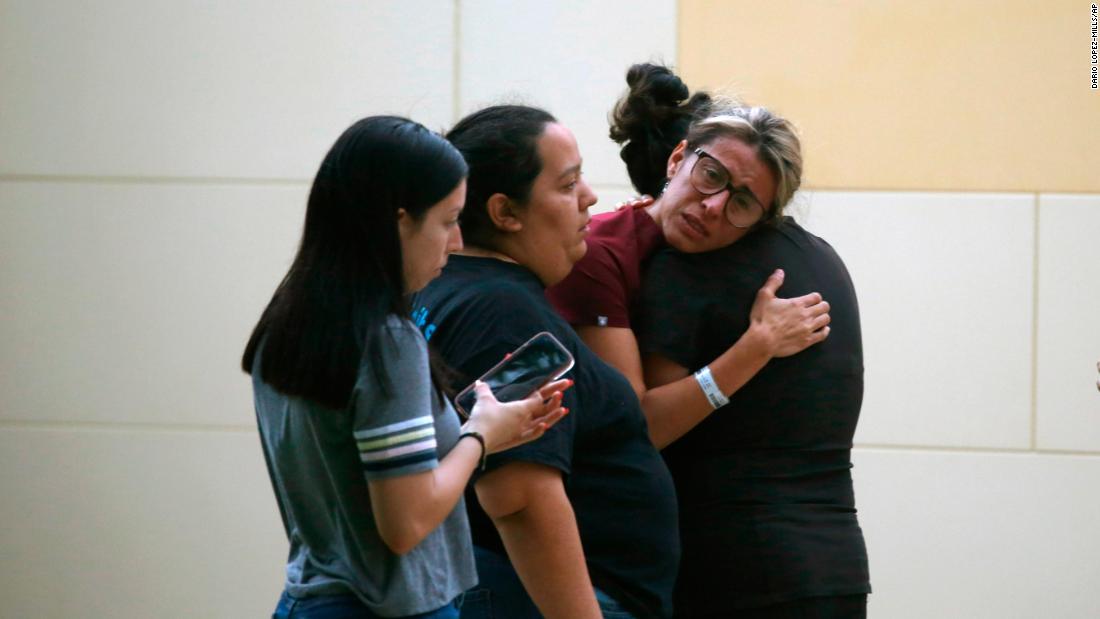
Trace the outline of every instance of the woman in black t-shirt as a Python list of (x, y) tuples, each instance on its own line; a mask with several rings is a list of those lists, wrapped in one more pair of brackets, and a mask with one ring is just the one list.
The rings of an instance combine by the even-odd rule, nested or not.
[(637, 397), (625, 378), (594, 355), (546, 302), (544, 288), (563, 279), (584, 252), (589, 208), (597, 199), (581, 176), (581, 160), (573, 135), (545, 111), (519, 106), (497, 106), (478, 111), (459, 122), (447, 136), (469, 163), (468, 196), (460, 221), (467, 248), (451, 258), (442, 275), (414, 299), (414, 314), (430, 343), (461, 376), (454, 385), (461, 388), (539, 331), (550, 331), (570, 349), (577, 361), (570, 375), (577, 382), (563, 402), (572, 411), (539, 440), (489, 458), (487, 470), (475, 483), (477, 500), (468, 500), (480, 585), (466, 594), (462, 616), (535, 617), (586, 619), (597, 617), (669, 618), (679, 553), (675, 498), (670, 473), (650, 440)]
[[(714, 251), (688, 254), (665, 248), (653, 257), (644, 276), (635, 326), (649, 389), (692, 375), (717, 409), (662, 452), (675, 479), (679, 502), (683, 556), (675, 599), (677, 617), (863, 617), (870, 588), (865, 545), (856, 516), (850, 471), (850, 450), (862, 400), (863, 372), (859, 317), (854, 289), (842, 261), (826, 242), (805, 231), (781, 212), (800, 185), (802, 164), (799, 140), (788, 122), (763, 108), (729, 106), (713, 101), (684, 124), (676, 101), (652, 97), (619, 109), (617, 133), (627, 143), (622, 152), (636, 186), (663, 186), (662, 199), (676, 201), (682, 214), (677, 232), (697, 241), (725, 239)], [(749, 327), (751, 309), (760, 286), (775, 269), (785, 270), (784, 295), (802, 295), (816, 290), (830, 303), (831, 332), (827, 339), (793, 356), (773, 360), (734, 394), (721, 389), (709, 375), (708, 363), (730, 347)], [(746, 227), (745, 211), (755, 212), (755, 219)]]

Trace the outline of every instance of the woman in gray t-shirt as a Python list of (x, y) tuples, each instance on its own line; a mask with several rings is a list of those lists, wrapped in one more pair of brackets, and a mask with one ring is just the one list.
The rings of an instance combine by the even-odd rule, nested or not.
[(438, 276), (450, 252), (463, 247), (457, 220), (464, 204), (467, 168), (461, 155), (443, 138), (406, 119), (386, 116), (365, 118), (346, 130), (326, 156), (311, 189), (300, 250), (252, 333), (242, 360), (243, 369), (252, 375), (258, 424), (265, 459), (290, 544), (285, 587), (274, 617), (457, 617), (457, 597), (477, 582), (462, 494), (473, 471), (488, 454), (537, 438), (563, 414), (560, 394), (569, 381), (556, 381), (520, 403), (499, 404), (485, 385), (478, 385), (478, 402), (464, 426), (438, 388), (424, 339), (408, 319), (407, 296)]

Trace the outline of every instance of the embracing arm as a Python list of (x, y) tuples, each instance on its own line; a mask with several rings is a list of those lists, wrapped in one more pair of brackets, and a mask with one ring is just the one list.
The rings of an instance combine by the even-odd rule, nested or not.
[[(714, 410), (693, 376), (683, 367), (676, 379), (668, 380), (668, 373), (662, 374), (664, 382), (650, 382), (649, 361), (647, 356), (644, 376), (637, 341), (630, 328), (584, 327), (577, 332), (591, 349), (599, 356), (626, 376), (639, 396), (648, 427), (651, 441), (658, 449), (662, 449), (683, 435), (708, 416)], [(751, 329), (733, 346), (709, 364), (713, 377), (724, 394), (731, 394), (748, 382), (771, 358), (768, 341), (758, 332)]]
[[(734, 345), (708, 365), (719, 389), (727, 395), (737, 391), (761, 370), (771, 358), (791, 355), (825, 339), (828, 335), (829, 307), (816, 292), (793, 299), (781, 299), (774, 296), (784, 278), (783, 271), (776, 271), (758, 292), (752, 311), (749, 328)], [(677, 376), (667, 372), (659, 372), (663, 382), (652, 382), (648, 357), (644, 371), (636, 337), (630, 328), (589, 327), (578, 327), (578, 334), (595, 353), (626, 376), (638, 395), (647, 421), (651, 440), (658, 449), (662, 449), (683, 435), (713, 412), (713, 408), (695, 379), (681, 365)]]
[(587, 569), (574, 513), (565, 491), (560, 471), (545, 465), (527, 462), (511, 462), (481, 477), (475, 485), (479, 501), (494, 523), (501, 536), (510, 559), (527, 591), (543, 615), (549, 619), (597, 619), (601, 617)]

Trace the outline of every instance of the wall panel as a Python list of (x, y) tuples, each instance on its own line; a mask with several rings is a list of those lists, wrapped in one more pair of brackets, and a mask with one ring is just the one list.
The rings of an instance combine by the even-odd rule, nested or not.
[(848, 265), (859, 297), (864, 343), (866, 393), (856, 441), (864, 443), (1015, 448), (1030, 448), (1031, 413), (1034, 228), (1034, 200), (1030, 196), (998, 194), (949, 194), (821, 191), (799, 195), (794, 210), (810, 229), (831, 243)]
[(771, 106), (801, 125), (807, 157), (807, 182), (814, 188), (910, 190), (1043, 191), (1100, 192), (1094, 136), (1100, 134), (1100, 90), (1090, 89), (1090, 3), (1073, 0), (931, 1), (916, 3), (899, 0), (846, 0), (841, 2), (680, 0), (679, 64), (691, 87), (731, 89), (757, 104)]
[(1100, 196), (1068, 196), (1046, 195), (1041, 197), (1039, 228), (1037, 395), (1038, 423), (1038, 446), (1042, 448), (1100, 451), (1100, 393), (1096, 392), (1097, 364), (1100, 359), (1100, 210)]
[(307, 190), (306, 185), (210, 185), (0, 182), (0, 351), (0, 420), (254, 425), (249, 380), (239, 369), (239, 358), (252, 328), (292, 259), (301, 230)]
[(893, 619), (922, 619), (930, 617), (965, 617), (969, 619), (1100, 616), (1100, 593), (1094, 585), (1100, 577), (1100, 566), (1095, 559), (1100, 550), (1100, 534), (1094, 524), (1100, 516), (1100, 498), (1094, 490), (1100, 482), (1100, 457), (857, 449), (853, 453), (857, 506), (869, 549), (873, 593), (869, 599), (869, 616)]
[(282, 587), (286, 540), (264, 466), (258, 437), (252, 432), (154, 432), (55, 430), (29, 430), (0, 427), (0, 482), (4, 498), (0, 503), (0, 543), (5, 617), (269, 617)]
[(658, 0), (643, 3), (621, 0), (592, 3), (579, 0), (518, 4), (502, 0), (464, 0), (461, 5), (460, 113), (464, 115), (489, 104), (519, 102), (545, 108), (576, 133), (589, 183), (629, 185), (616, 145), (608, 137), (607, 113), (626, 88), (625, 75), (630, 64), (648, 61), (675, 62), (676, 1)]
[(312, 178), (326, 149), (349, 123), (371, 113), (407, 114), (435, 129), (450, 120), (453, 97), (453, 3), (422, 0), (354, 3), (226, 2), (174, 2), (167, 0), (126, 0), (88, 4), (4, 0), (0, 5), (0, 144), (0, 174), (289, 178)]

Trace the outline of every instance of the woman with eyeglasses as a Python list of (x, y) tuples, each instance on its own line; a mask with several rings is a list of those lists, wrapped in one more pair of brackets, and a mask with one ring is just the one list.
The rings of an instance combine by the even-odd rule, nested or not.
[[(677, 617), (746, 618), (865, 618), (869, 581), (866, 548), (854, 505), (850, 451), (862, 400), (863, 370), (859, 312), (853, 285), (841, 259), (827, 243), (781, 213), (801, 183), (802, 161), (799, 141), (788, 122), (763, 108), (725, 107), (698, 94), (686, 102), (688, 89), (663, 67), (632, 67), (632, 89), (617, 109), (613, 136), (627, 143), (621, 153), (636, 186), (643, 190), (668, 183), (659, 198), (680, 206), (662, 227), (668, 242), (647, 262), (631, 317), (649, 396), (675, 385), (697, 383), (696, 390), (706, 394), (710, 410), (662, 452), (676, 483), (683, 554), (674, 601)], [(751, 335), (764, 291), (756, 290), (777, 268), (785, 271), (784, 290), (795, 295), (819, 291), (829, 300), (830, 337), (791, 356), (771, 360), (751, 379), (735, 388), (721, 382), (715, 363)], [(647, 97), (638, 97), (648, 75), (652, 89)]]
[[(642, 403), (653, 443), (661, 450), (713, 413), (716, 402), (743, 386), (772, 359), (792, 355), (828, 337), (829, 306), (816, 292), (787, 300), (775, 297), (785, 275), (779, 270), (764, 282), (748, 315), (751, 325), (734, 345), (708, 361), (699, 374), (655, 388), (646, 382), (634, 323), (643, 265), (653, 252), (665, 245), (684, 253), (701, 253), (728, 246), (777, 216), (776, 210), (765, 207), (774, 200), (776, 177), (742, 136), (719, 125), (694, 122), (720, 106), (703, 92), (688, 99), (688, 88), (664, 66), (641, 64), (633, 66), (626, 77), (631, 90), (616, 105), (610, 136), (624, 145), (621, 155), (639, 192), (659, 196), (648, 206), (595, 215), (589, 224), (588, 251), (565, 280), (547, 290), (548, 298), (590, 348), (628, 379)], [(683, 139), (690, 126), (706, 127), (692, 143)]]

